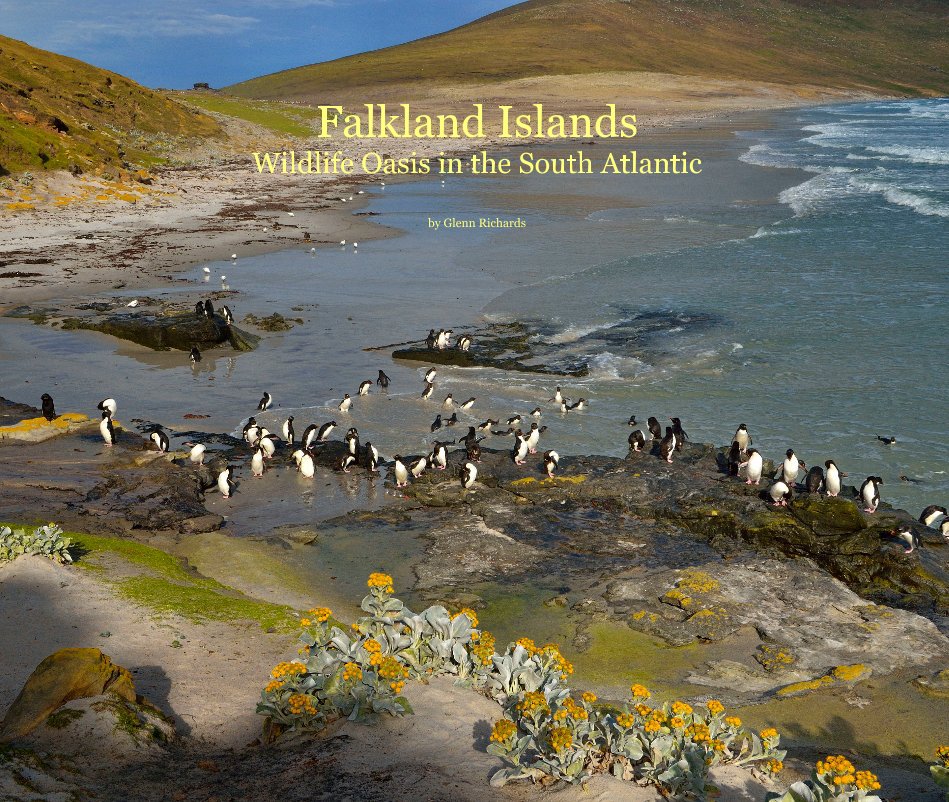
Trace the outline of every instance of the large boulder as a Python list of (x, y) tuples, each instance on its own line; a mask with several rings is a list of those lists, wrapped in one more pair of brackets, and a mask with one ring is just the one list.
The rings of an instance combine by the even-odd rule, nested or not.
[(69, 318), (63, 324), (63, 329), (85, 329), (98, 331), (157, 350), (174, 349), (188, 351), (194, 346), (201, 350), (228, 343), (237, 350), (244, 351), (252, 350), (259, 343), (259, 337), (239, 329), (229, 324), (219, 314), (212, 317), (199, 316), (192, 312), (162, 314), (117, 314), (104, 317)]

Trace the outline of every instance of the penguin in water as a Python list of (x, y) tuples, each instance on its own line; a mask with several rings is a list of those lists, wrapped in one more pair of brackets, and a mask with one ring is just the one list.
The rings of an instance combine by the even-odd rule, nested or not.
[(475, 483), (478, 473), (478, 467), (468, 460), (460, 470), (460, 477), (463, 490), (469, 490)]
[(583, 411), (587, 402), (586, 399), (581, 397), (578, 401), (574, 403), (567, 406), (567, 411)]
[(667, 425), (665, 435), (660, 442), (659, 449), (660, 457), (668, 463), (672, 463), (672, 456), (677, 447), (678, 439), (672, 427)]
[(544, 453), (544, 468), (549, 478), (554, 478), (554, 471), (557, 467), (559, 463), (559, 454), (553, 450), (549, 450)]
[(569, 399), (563, 398), (560, 403), (560, 410), (561, 414), (565, 414), (569, 412), (570, 407), (569, 406)]
[(433, 433), (438, 430), (442, 428), (443, 424), (441, 415), (439, 413), (433, 422), (430, 427), (430, 432)]
[(515, 445), (512, 451), (512, 458), (515, 464), (520, 466), (525, 464), (529, 449), (528, 443), (521, 430), (517, 429), (514, 434), (515, 436)]
[(629, 450), (638, 452), (644, 449), (646, 443), (644, 434), (641, 429), (637, 429), (630, 434), (628, 438)]
[(506, 430), (492, 430), (491, 434), (495, 436), (509, 436), (515, 433), (515, 427), (511, 426)]
[(934, 505), (928, 505), (922, 512), (919, 518), (919, 522), (925, 526), (930, 527), (941, 517), (947, 517), (947, 511), (946, 507)]
[(209, 318), (213, 318), (214, 314), (214, 308), (212, 303), (210, 299), (204, 301), (204, 305), (205, 315)]
[(754, 448), (749, 448), (747, 452), (745, 461), (740, 463), (739, 468), (746, 467), (746, 484), (751, 485), (758, 485), (762, 476), (763, 468), (763, 459), (760, 453)]
[(864, 511), (868, 513), (875, 513), (880, 501), (879, 486), (883, 484), (883, 478), (876, 476), (869, 476), (862, 484), (860, 490), (860, 497), (864, 504)]
[(378, 375), (376, 382), (382, 389), (387, 389), (391, 380), (383, 370), (379, 370)]
[(322, 425), (320, 428), (316, 437), (316, 442), (321, 443), (326, 442), (332, 430), (338, 423), (334, 420)]
[(443, 402), (443, 406), (450, 409), (454, 407), (455, 403), (453, 399), (453, 396), (450, 392), (445, 398)]
[(108, 410), (104, 410), (102, 413), (102, 418), (99, 427), (105, 445), (109, 447), (113, 446), (115, 441), (115, 434), (111, 416)]
[(315, 471), (315, 467), (312, 456), (302, 449), (297, 449), (292, 456), (297, 466), (297, 470), (306, 478), (313, 478)]
[(301, 440), (302, 445), (304, 449), (308, 449), (317, 437), (318, 428), (316, 424), (311, 424), (306, 427), (303, 433)]
[(292, 445), (294, 441), (294, 428), (293, 426), (294, 416), (290, 415), (283, 423), (281, 433), (285, 442), (288, 446)]
[(774, 506), (787, 506), (792, 500), (792, 489), (790, 485), (781, 479), (777, 479), (768, 490), (768, 494)]
[(48, 393), (44, 393), (41, 397), (42, 407), (42, 413), (46, 420), (51, 422), (58, 417), (56, 413), (53, 398)]
[(808, 493), (819, 494), (824, 481), (824, 469), (816, 465), (811, 467), (804, 480), (805, 488)]
[(538, 451), (536, 447), (540, 437), (540, 430), (536, 422), (533, 422), (526, 439), (528, 449), (530, 454), (534, 454)]
[(797, 457), (792, 449), (786, 450), (786, 457), (781, 468), (781, 477), (785, 483), (792, 487), (796, 484), (797, 476), (800, 469), (806, 469), (805, 463)]
[(429, 368), (424, 375), (424, 379), (427, 384), (433, 384), (436, 376), (437, 372), (435, 368)]
[(428, 459), (426, 456), (422, 456), (413, 463), (410, 469), (413, 478), (418, 479), (425, 471), (428, 465)]
[(685, 441), (688, 440), (688, 436), (682, 427), (680, 418), (676, 417), (669, 418), (673, 425), (673, 431), (677, 439), (676, 450), (680, 451), (683, 450)]
[(548, 401), (558, 404), (562, 404), (564, 399), (563, 398), (562, 391), (561, 387), (557, 386), (555, 392), (554, 396)]
[(477, 425), (476, 429), (479, 431), (487, 431), (491, 430), (492, 426), (495, 426), (499, 424), (499, 420), (491, 419), (490, 418), (485, 421)]
[(206, 446), (200, 443), (199, 443), (192, 446), (189, 452), (189, 459), (192, 464), (201, 465), (203, 464), (206, 451)]
[(888, 445), (892, 445), (897, 442), (896, 437), (892, 436), (881, 436), (877, 435), (876, 439), (884, 444)]
[(356, 457), (351, 454), (346, 454), (341, 460), (337, 468), (344, 473), (349, 473), (351, 468), (356, 462)]
[(835, 497), (839, 495), (842, 486), (841, 479), (841, 473), (833, 460), (826, 460), (825, 463), (824, 489), (829, 497)]
[(361, 382), (358, 388), (358, 396), (365, 396), (369, 394), (372, 383), (370, 380), (365, 380)]
[(655, 417), (649, 417), (647, 421), (647, 428), (653, 440), (660, 440), (662, 437), (662, 431), (658, 419)]
[(430, 398), (434, 390), (434, 386), (431, 382), (426, 383), (421, 395), (421, 399), (426, 400)]
[(539, 406), (530, 411), (530, 415), (536, 418), (542, 417), (542, 411)]
[(150, 439), (156, 446), (160, 452), (168, 452), (170, 443), (168, 436), (163, 430), (159, 428), (150, 434)]
[(349, 452), (352, 456), (357, 456), (360, 448), (360, 444), (358, 432), (355, 427), (351, 427), (347, 432), (344, 439), (348, 446)]
[(457, 413), (453, 413), (449, 418), (444, 421), (444, 424), (447, 428), (456, 425), (459, 421)]
[(114, 398), (106, 398), (98, 403), (97, 408), (101, 411), (107, 411), (110, 417), (114, 417), (117, 411), (117, 404)]
[(262, 397), (257, 406), (257, 411), (266, 411), (272, 404), (272, 395), (268, 392), (264, 392)]
[(741, 463), (742, 463), (742, 453), (740, 445), (737, 441), (733, 441), (730, 448), (727, 456), (728, 472), (728, 476), (738, 477)]
[(193, 364), (199, 363), (202, 359), (202, 355), (196, 346), (192, 346), (190, 353), (190, 359)]
[(350, 409), (352, 405), (352, 400), (349, 394), (345, 393), (343, 399), (338, 406), (338, 410), (343, 413), (347, 413)]
[(904, 549), (906, 554), (912, 553), (915, 547), (919, 546), (920, 542), (918, 537), (908, 525), (902, 525), (890, 533), (891, 536), (905, 544)]
[(738, 443), (742, 457), (745, 455), (749, 446), (751, 446), (753, 442), (745, 423), (740, 423), (733, 438), (733, 443)]
[(376, 472), (378, 468), (379, 458), (378, 450), (368, 441), (367, 441), (364, 448), (365, 454), (364, 464), (370, 473)]
[(253, 477), (258, 478), (263, 477), (265, 469), (264, 458), (264, 450), (259, 446), (254, 450), (251, 462), (251, 468)]
[(447, 466), (447, 456), (446, 443), (435, 441), (431, 458), (432, 464), (439, 470), (445, 470)]
[(627, 423), (630, 426), (634, 426), (638, 425), (638, 423), (636, 419), (636, 415), (634, 414), (635, 415), (631, 415)]
[(519, 425), (521, 423), (522, 419), (520, 415), (515, 415), (508, 418), (506, 422), (508, 425), (515, 426)]
[(401, 455), (396, 454), (393, 458), (394, 465), (393, 468), (397, 488), (401, 488), (407, 486), (409, 483), (409, 472), (402, 459)]
[(232, 479), (232, 471), (230, 467), (227, 467), (218, 474), (216, 484), (223, 498), (228, 499), (236, 489), (236, 485)]

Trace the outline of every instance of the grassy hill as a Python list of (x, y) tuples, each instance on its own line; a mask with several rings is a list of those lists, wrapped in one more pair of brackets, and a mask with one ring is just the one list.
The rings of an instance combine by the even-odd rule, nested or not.
[(102, 165), (114, 167), (147, 166), (161, 159), (163, 153), (182, 139), (219, 135), (219, 125), (208, 116), (139, 85), (128, 79), (77, 60), (34, 48), (20, 41), (0, 36), (0, 175), (28, 170), (63, 169), (87, 171)]
[(909, 95), (941, 95), (949, 93), (949, 6), (942, 0), (693, 0), (529, 0), (445, 33), (367, 53), (263, 76), (227, 87), (232, 94), (272, 99), (325, 100), (328, 93), (429, 79), (441, 83), (499, 81), (540, 75), (624, 71), (645, 71), (873, 91)]

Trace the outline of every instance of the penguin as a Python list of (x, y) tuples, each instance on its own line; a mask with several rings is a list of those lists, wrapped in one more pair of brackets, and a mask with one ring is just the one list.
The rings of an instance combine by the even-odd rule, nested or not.
[(549, 478), (553, 478), (555, 469), (559, 463), (559, 454), (553, 450), (549, 450), (544, 453), (544, 468)]
[(540, 431), (536, 422), (532, 424), (526, 440), (528, 448), (530, 454), (535, 454), (537, 451), (536, 446), (540, 437)]
[(258, 446), (254, 451), (251, 461), (251, 465), (252, 475), (256, 478), (262, 477), (265, 471), (264, 458), (264, 453), (262, 448)]
[(949, 517), (942, 519), (940, 526), (940, 532), (948, 542), (949, 540)]
[(524, 465), (529, 451), (527, 440), (520, 429), (515, 430), (515, 445), (512, 451), (512, 459), (516, 465)]
[(465, 335), (458, 339), (458, 347), (461, 351), (465, 352), (469, 351), (472, 344), (472, 337)]
[(746, 453), (748, 448), (753, 442), (751, 437), (748, 432), (746, 424), (741, 423), (738, 427), (733, 438), (733, 443), (738, 443), (742, 456)]
[(397, 488), (406, 487), (409, 483), (409, 475), (408, 470), (404, 463), (403, 463), (401, 455), (396, 454), (393, 458), (394, 466), (394, 474)]
[(102, 418), (99, 427), (105, 446), (112, 447), (115, 441), (115, 433), (111, 417), (108, 410), (104, 410), (102, 413)]
[(542, 417), (542, 411), (539, 406), (530, 411), (530, 415), (536, 418)]
[(197, 363), (201, 361), (202, 357), (200, 352), (196, 346), (192, 346), (190, 353), (190, 359), (192, 363)]
[(260, 437), (258, 441), (258, 446), (263, 452), (265, 459), (272, 459), (276, 449), (275, 436), (269, 433)]
[(433, 384), (436, 376), (437, 372), (435, 368), (429, 368), (426, 372), (424, 376), (425, 382), (429, 384)]
[(290, 415), (283, 423), (281, 432), (284, 440), (288, 446), (292, 445), (294, 441), (294, 428), (293, 426), (294, 416)]
[(933, 523), (941, 517), (947, 516), (947, 508), (935, 505), (928, 505), (922, 512), (919, 518), (920, 523), (928, 527), (932, 526)]
[(453, 395), (450, 392), (445, 398), (442, 405), (446, 408), (450, 408), (454, 407)]
[(438, 441), (435, 441), (431, 459), (432, 464), (439, 470), (445, 470), (447, 466), (447, 455), (446, 444)]
[(647, 427), (653, 440), (657, 440), (661, 439), (662, 435), (661, 427), (656, 417), (649, 417), (647, 423)]
[(660, 456), (668, 463), (672, 464), (672, 456), (677, 447), (678, 439), (672, 427), (666, 426), (665, 435), (660, 442), (659, 449)]
[(302, 449), (299, 449), (292, 454), (295, 462), (298, 470), (305, 478), (312, 478), (315, 473), (315, 466), (311, 455)]
[(434, 386), (431, 382), (426, 383), (421, 395), (422, 400), (428, 400), (431, 396), (433, 392)]
[(169, 448), (169, 439), (166, 433), (162, 429), (158, 429), (150, 434), (150, 439), (156, 446), (160, 452), (168, 452)]
[(739, 468), (746, 467), (746, 484), (758, 486), (761, 478), (763, 469), (763, 459), (760, 453), (755, 449), (749, 447), (744, 461), (740, 463)]
[(246, 429), (244, 436), (245, 441), (250, 445), (254, 445), (259, 438), (261, 431), (261, 427), (255, 424)]
[(805, 488), (808, 493), (819, 493), (824, 482), (824, 469), (816, 465), (811, 467), (804, 480)]
[(578, 401), (567, 406), (568, 411), (583, 411), (586, 403), (586, 399), (581, 397)]
[(453, 413), (449, 419), (445, 420), (444, 424), (446, 427), (450, 427), (456, 425), (459, 421), (457, 413)]
[(344, 440), (348, 446), (349, 451), (352, 455), (357, 456), (360, 448), (359, 437), (357, 429), (353, 427), (347, 431)]
[(311, 424), (306, 427), (303, 433), (301, 440), (302, 445), (304, 449), (308, 449), (317, 436), (318, 428), (316, 424)]
[(368, 395), (372, 384), (371, 380), (365, 380), (360, 383), (358, 390), (358, 396), (364, 396)]
[(422, 456), (412, 464), (410, 471), (414, 479), (418, 479), (425, 471), (428, 465), (428, 460), (426, 456)]
[(560, 405), (563, 401), (563, 399), (561, 387), (557, 386), (554, 395), (549, 401)]
[(195, 314), (200, 317), (205, 317), (205, 310), (204, 303), (200, 300), (195, 303)]
[(257, 411), (264, 411), (268, 409), (272, 404), (272, 395), (268, 392), (264, 392), (262, 397), (257, 406)]
[(490, 418), (480, 424), (476, 428), (480, 431), (490, 431), (491, 427), (499, 424), (499, 420), (491, 419)]
[(630, 426), (634, 426), (638, 425), (638, 423), (636, 419), (636, 415), (634, 414), (635, 415), (631, 415), (627, 423)]
[(841, 487), (841, 474), (833, 460), (825, 460), (825, 466), (824, 489), (829, 497), (836, 497), (840, 493)]
[(460, 442), (467, 444), (477, 441), (476, 431), (474, 426), (469, 426), (466, 434), (461, 438)]
[(914, 533), (910, 527), (906, 525), (902, 525), (890, 533), (895, 538), (905, 544), (905, 553), (909, 554), (913, 552), (915, 547), (919, 546), (920, 542), (918, 536)]
[(327, 441), (332, 430), (338, 423), (334, 420), (322, 425), (319, 430), (316, 439), (317, 442), (322, 443)]
[(436, 346), (440, 351), (450, 347), (452, 330), (440, 330), (436, 339)]
[(476, 400), (475, 396), (470, 398), (460, 404), (460, 409), (467, 410), (472, 408)]
[(204, 302), (205, 315), (209, 318), (212, 318), (214, 315), (214, 308), (211, 300), (209, 299)]
[(251, 415), (248, 419), (242, 429), (242, 437), (247, 440), (248, 431), (257, 425), (255, 417)]
[(338, 410), (343, 413), (347, 413), (350, 409), (352, 405), (352, 400), (349, 394), (345, 393), (343, 399), (338, 406)]
[(864, 504), (864, 511), (868, 513), (875, 513), (880, 501), (879, 485), (883, 485), (883, 478), (876, 476), (869, 476), (862, 484), (860, 490), (860, 497)]
[(391, 380), (383, 370), (378, 370), (378, 376), (376, 381), (377, 385), (384, 389), (387, 389)]
[(229, 325), (233, 323), (233, 315), (231, 311), (227, 305), (225, 305), (220, 308), (221, 315), (227, 324)]
[(644, 434), (641, 429), (637, 429), (630, 434), (628, 438), (629, 450), (637, 452), (644, 449), (646, 443)]
[(738, 477), (741, 463), (742, 450), (738, 442), (733, 440), (727, 456), (728, 470), (728, 475)]
[(42, 407), (42, 413), (47, 421), (52, 421), (58, 417), (56, 413), (53, 398), (48, 393), (44, 393), (41, 397)]
[(439, 413), (433, 422), (430, 427), (430, 432), (434, 433), (436, 431), (442, 428), (443, 424), (441, 415)]
[(346, 454), (341, 460), (337, 468), (344, 473), (349, 473), (351, 468), (356, 462), (356, 457), (351, 454)]
[(876, 439), (884, 444), (889, 445), (895, 444), (897, 442), (895, 437), (887, 436), (881, 436), (877, 435)]
[(474, 440), (466, 442), (466, 456), (468, 460), (475, 462), (480, 462), (481, 455), (480, 440)]
[(462, 487), (465, 490), (470, 489), (475, 483), (478, 473), (478, 467), (468, 460), (460, 470), (460, 475)]
[(800, 469), (806, 469), (805, 463), (797, 457), (792, 449), (786, 450), (786, 458), (783, 463), (781, 469), (781, 477), (785, 483), (792, 487), (796, 484), (797, 476)]
[(508, 418), (506, 422), (508, 425), (515, 426), (519, 425), (521, 423), (522, 419), (520, 415), (515, 415), (509, 418)]
[(512, 426), (505, 430), (491, 430), (491, 434), (495, 436), (509, 436), (515, 433), (516, 429)]
[(202, 465), (203, 463), (206, 450), (206, 446), (199, 443), (192, 446), (189, 453), (189, 459), (191, 463), (198, 465)]
[(223, 498), (229, 498), (234, 491), (236, 487), (235, 483), (232, 480), (232, 472), (230, 467), (227, 467), (218, 474), (217, 481), (217, 486)]
[(680, 418), (676, 417), (669, 418), (673, 425), (673, 431), (677, 438), (677, 451), (683, 451), (685, 441), (688, 440), (688, 436), (682, 427)]
[(570, 410), (569, 403), (569, 399), (563, 398), (560, 403), (560, 413), (565, 414)]
[(379, 454), (377, 449), (368, 440), (364, 446), (365, 452), (365, 466), (369, 472), (376, 472), (379, 461)]
[(791, 486), (781, 479), (777, 479), (768, 490), (768, 494), (771, 499), (774, 506), (787, 506), (792, 499), (792, 490)]
[(436, 340), (437, 340), (436, 335), (434, 329), (430, 329), (429, 333), (426, 339), (426, 345), (427, 349), (431, 350), (435, 348)]
[(107, 411), (110, 417), (114, 417), (117, 411), (117, 404), (114, 398), (106, 398), (98, 403), (97, 408), (101, 411)]

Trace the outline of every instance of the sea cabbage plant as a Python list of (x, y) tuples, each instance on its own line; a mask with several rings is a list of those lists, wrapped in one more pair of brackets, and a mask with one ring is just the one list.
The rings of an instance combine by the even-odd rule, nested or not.
[(851, 762), (843, 755), (836, 755), (817, 762), (810, 779), (792, 784), (784, 794), (774, 793), (768, 795), (767, 802), (882, 802), (881, 798), (872, 792), (881, 788), (876, 776), (868, 771), (857, 771)]
[(31, 532), (23, 528), (14, 530), (7, 526), (0, 527), (0, 562), (11, 561), (22, 555), (36, 555), (43, 556), (63, 564), (73, 562), (69, 551), (73, 542), (62, 534), (63, 530), (57, 524), (51, 523), (35, 529)]
[(947, 802), (949, 802), (949, 745), (942, 745), (937, 748), (936, 753), (938, 762), (930, 766), (930, 770), (934, 780), (939, 787), (947, 790), (946, 797)]

